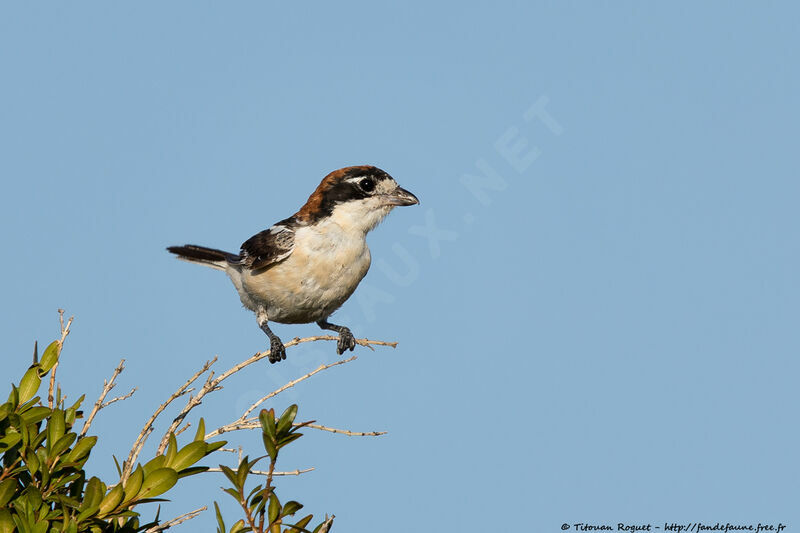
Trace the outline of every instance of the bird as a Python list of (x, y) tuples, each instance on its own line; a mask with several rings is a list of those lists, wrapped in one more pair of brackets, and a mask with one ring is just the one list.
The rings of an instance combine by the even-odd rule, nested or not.
[(274, 363), (286, 359), (285, 345), (269, 327), (269, 323), (294, 324), (316, 323), (320, 328), (338, 333), (337, 351), (339, 355), (355, 348), (355, 337), (348, 327), (331, 323), (327, 320), (352, 295), (370, 267), (371, 255), (365, 238), (395, 207), (419, 204), (418, 198), (402, 187), (385, 171), (369, 164), (340, 168), (325, 176), (303, 206), (293, 215), (252, 236), (243, 243), (238, 254), (196, 245), (171, 246), (166, 249), (180, 259), (226, 272), (237, 291), (244, 307), (254, 312), (260, 329), (268, 336), (270, 343), (269, 362)]

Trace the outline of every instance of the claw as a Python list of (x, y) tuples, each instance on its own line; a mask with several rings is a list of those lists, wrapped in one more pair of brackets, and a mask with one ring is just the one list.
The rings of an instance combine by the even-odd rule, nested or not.
[(339, 338), (337, 344), (337, 353), (341, 355), (348, 350), (353, 351), (355, 347), (356, 343), (355, 338), (351, 331), (345, 327), (340, 332)]
[(285, 347), (280, 339), (276, 337), (272, 337), (270, 341), (270, 352), (268, 358), (270, 363), (275, 363), (282, 360), (286, 360), (286, 354)]

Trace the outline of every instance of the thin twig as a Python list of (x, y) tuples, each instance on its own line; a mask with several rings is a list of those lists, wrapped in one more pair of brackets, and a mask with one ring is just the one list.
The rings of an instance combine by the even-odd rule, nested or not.
[(174, 435), (177, 437), (179, 435), (185, 431), (191, 426), (191, 422), (187, 422), (184, 426), (176, 431)]
[(247, 418), (250, 413), (267, 400), (277, 395), (320, 372), (336, 366), (348, 363), (353, 361), (358, 357), (354, 355), (349, 358), (337, 361), (333, 363), (320, 365), (318, 368), (294, 380), (287, 383), (278, 389), (269, 393), (252, 404), (236, 421), (221, 427), (205, 436), (206, 440), (231, 430), (235, 427), (247, 422)]
[[(339, 434), (343, 434), (349, 436), (380, 436), (388, 434), (386, 431), (359, 432), (355, 432), (347, 430), (337, 429), (315, 424), (306, 424), (303, 426), (307, 427), (330, 432)], [(299, 426), (301, 424), (294, 424), (295, 426)]]
[(146, 530), (146, 533), (153, 533), (165, 530), (171, 527), (185, 522), (194, 518), (207, 509), (207, 505), (203, 507), (195, 510), (184, 514), (165, 522), (164, 523), (150, 528)]
[(137, 387), (133, 387), (130, 392), (122, 396), (113, 398), (101, 405), (101, 409), (107, 407), (112, 404), (117, 402), (125, 400), (129, 398), (138, 390)]
[(191, 377), (156, 410), (144, 426), (137, 438), (123, 466), (123, 472), (121, 478), (122, 482), (126, 481), (133, 469), (133, 466), (145, 443), (148, 437), (153, 430), (153, 424), (156, 419), (167, 407), (172, 402), (179, 397), (191, 391), (189, 387), (199, 376), (206, 372), (217, 359), (216, 355), (211, 361), (207, 361), (200, 370), (199, 370)]
[[(300, 469), (292, 471), (276, 471), (272, 472), (272, 476), (298, 476), (315, 470), (314, 466), (309, 468), (300, 470)], [(269, 473), (268, 471), (254, 470), (250, 470), (250, 474), (267, 476)], [(222, 472), (221, 468), (210, 468), (205, 472)]]
[[(70, 327), (73, 321), (74, 317), (70, 317), (65, 326), (64, 321), (64, 309), (58, 309), (61, 334), (58, 347), (59, 357), (65, 340), (70, 331)], [(50, 378), (48, 390), (48, 408), (53, 409), (54, 397), (53, 393), (55, 385), (56, 371), (59, 364), (60, 356), (52, 368)]]
[[(110, 404), (124, 398), (122, 397), (114, 399), (105, 404), (103, 403), (108, 393), (115, 387), (117, 378), (124, 369), (124, 365), (125, 359), (121, 359), (118, 365), (115, 369), (110, 379), (111, 380), (104, 380), (104, 387), (90, 414), (86, 420), (80, 433), (80, 436), (84, 436), (89, 429), (97, 413), (103, 408)], [(136, 389), (135, 388), (125, 397), (130, 397)]]
[[(157, 455), (163, 454), (170, 436), (183, 421), (190, 411), (202, 403), (203, 398), (207, 393), (222, 389), (220, 383), (232, 375), (240, 371), (244, 368), (269, 356), (270, 351), (256, 353), (246, 360), (232, 367), (214, 379), (211, 375), (195, 396), (191, 397), (184, 408), (175, 418), (163, 436), (157, 451)], [(325, 340), (338, 341), (339, 336), (322, 335), (303, 338), (296, 337), (283, 345), (286, 349), (302, 343)], [(367, 339), (356, 339), (356, 343), (362, 346), (378, 345), (396, 348), (397, 342), (375, 341)]]
[[(381, 436), (389, 433), (385, 431), (359, 432), (329, 427), (310, 423), (304, 424), (294, 424), (294, 426), (302, 426), (329, 432), (351, 436), (357, 436), (361, 437), (372, 436)], [(219, 434), (234, 431), (256, 429), (261, 427), (258, 418), (254, 417), (236, 424), (230, 424), (216, 430), (210, 435), (215, 436)], [(211, 438), (207, 436), (206, 439)]]

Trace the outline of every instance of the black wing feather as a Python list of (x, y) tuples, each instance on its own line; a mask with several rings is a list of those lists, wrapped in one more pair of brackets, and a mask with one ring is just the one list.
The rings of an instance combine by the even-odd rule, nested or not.
[(294, 231), (295, 221), (291, 218), (280, 222), (250, 238), (242, 244), (238, 263), (246, 265), (253, 270), (266, 268), (288, 257), (292, 252), (294, 245)]

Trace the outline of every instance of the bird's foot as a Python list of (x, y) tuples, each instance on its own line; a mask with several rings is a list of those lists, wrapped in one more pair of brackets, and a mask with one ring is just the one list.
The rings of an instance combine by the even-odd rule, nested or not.
[(337, 353), (340, 355), (344, 353), (347, 350), (353, 351), (356, 345), (356, 339), (348, 327), (343, 327), (339, 332), (339, 338), (337, 344)]
[(270, 337), (270, 352), (268, 358), (270, 363), (275, 363), (286, 359), (286, 352), (285, 347), (281, 340), (276, 336)]

